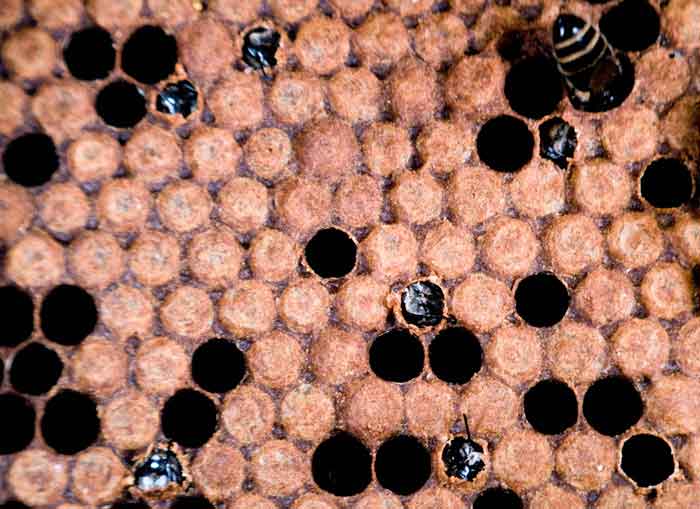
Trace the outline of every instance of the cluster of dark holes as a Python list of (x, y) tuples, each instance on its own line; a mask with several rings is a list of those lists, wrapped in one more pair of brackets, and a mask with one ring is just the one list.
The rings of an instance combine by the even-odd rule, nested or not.
[[(68, 389), (60, 391), (47, 401), (40, 423), (41, 433), (47, 445), (59, 453), (70, 455), (82, 451), (94, 443), (99, 435), (100, 423), (95, 402), (88, 395)], [(164, 403), (161, 415), (162, 431), (167, 438), (185, 447), (199, 447), (205, 444), (215, 432), (218, 420), (218, 410), (213, 401), (202, 392), (192, 389), (184, 389), (177, 392)], [(198, 385), (209, 392), (222, 393), (233, 389), (239, 384), (245, 374), (245, 361), (243, 355), (233, 342), (222, 339), (212, 339), (195, 350), (192, 361), (192, 376)], [(45, 394), (57, 382), (63, 367), (61, 360), (54, 351), (38, 343), (30, 343), (17, 353), (12, 362), (10, 373), (10, 382), (17, 391), (32, 395)], [(14, 416), (2, 421), (0, 437), (0, 454), (10, 454), (26, 448), (34, 437), (35, 410), (31, 402), (22, 396), (6, 393), (0, 395), (0, 414)]]
[[(96, 404), (89, 396), (73, 390), (61, 390), (46, 402), (40, 422), (40, 430), (46, 444), (60, 454), (75, 454), (94, 443), (99, 433), (100, 425)], [(48, 340), (61, 345), (71, 346), (79, 344), (93, 331), (97, 321), (97, 310), (92, 296), (80, 287), (69, 285), (59, 285), (50, 290), (43, 298), (39, 312), (41, 329)], [(16, 391), (32, 396), (44, 395), (53, 388), (59, 379), (63, 370), (62, 360), (54, 350), (40, 343), (30, 342), (15, 353), (10, 365), (9, 382)], [(5, 393), (0, 395), (0, 414), (14, 417), (0, 421), (0, 454), (14, 453), (27, 447), (34, 437), (36, 414), (32, 403), (24, 397), (15, 394)], [(34, 330), (34, 305), (30, 295), (17, 287), (11, 285), (0, 288), (0, 317), (5, 327), (0, 339), (0, 346), (15, 348), (30, 338)]]
[[(315, 482), (321, 489), (337, 496), (352, 496), (363, 492), (372, 480), (372, 456), (370, 450), (358, 439), (349, 433), (340, 431), (323, 442), (315, 449), (312, 459), (312, 475)], [(374, 460), (374, 470), (377, 480), (382, 487), (400, 495), (409, 495), (421, 489), (428, 480), (432, 471), (430, 451), (416, 438), (409, 435), (398, 435), (383, 442), (377, 450)]]
[[(312, 476), (315, 483), (323, 490), (339, 497), (349, 497), (362, 493), (372, 481), (372, 453), (356, 436), (344, 431), (338, 431), (319, 445), (314, 452), (312, 458)], [(432, 467), (430, 452), (420, 440), (413, 436), (401, 434), (390, 438), (382, 443), (377, 450), (374, 459), (374, 473), (379, 484), (384, 488), (398, 495), (407, 496), (416, 492), (424, 486), (431, 475)], [(493, 487), (482, 491), (476, 498), (473, 505), (474, 509), (523, 509), (522, 501), (516, 493), (504, 487)]]
[[(461, 327), (449, 327), (440, 331), (429, 344), (428, 353), (430, 368), (437, 378), (451, 384), (466, 384), (481, 369), (483, 358), (482, 347), (477, 337), (468, 329)], [(374, 339), (369, 350), (369, 361), (371, 369), (379, 378), (389, 381), (399, 383), (407, 382), (419, 376), (424, 369), (425, 353), (421, 340), (407, 329), (397, 328), (384, 332)]]
[[(166, 401), (161, 412), (161, 428), (166, 437), (184, 447), (199, 447), (205, 444), (215, 432), (218, 420), (218, 409), (213, 400), (204, 393), (194, 389), (181, 389)], [(206, 392), (222, 394), (231, 391), (239, 385), (246, 373), (246, 363), (244, 354), (233, 341), (221, 338), (213, 338), (201, 345), (194, 351), (191, 362), (192, 377), (196, 384)], [(194, 414), (197, 418), (191, 419)]]

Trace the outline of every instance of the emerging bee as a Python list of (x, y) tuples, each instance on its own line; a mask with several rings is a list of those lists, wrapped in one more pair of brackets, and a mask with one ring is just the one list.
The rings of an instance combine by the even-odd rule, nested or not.
[(197, 109), (198, 93), (192, 82), (182, 80), (175, 83), (168, 83), (158, 95), (156, 101), (156, 109), (161, 112), (166, 114), (175, 115), (179, 114), (186, 118)]
[(438, 449), (438, 475), (443, 482), (453, 484), (466, 491), (474, 491), (479, 489), (486, 483), (487, 473), (488, 451), (485, 443), (480, 443), (471, 437), (466, 415), (463, 415), (466, 434), (455, 435), (445, 443), (443, 447)]
[(185, 492), (190, 484), (190, 477), (186, 470), (186, 460), (174, 444), (158, 445), (153, 444), (144, 455), (137, 459), (134, 467), (132, 493), (138, 496), (156, 499), (162, 499), (171, 498)]
[(249, 31), (244, 37), (243, 52), (243, 60), (254, 69), (261, 70), (264, 76), (267, 77), (265, 70), (266, 67), (272, 68), (277, 64), (277, 60), (275, 56), (280, 44), (281, 36), (277, 31), (266, 27), (256, 27)]
[(562, 14), (556, 18), (553, 28), (553, 36), (554, 52), (560, 73), (564, 76), (570, 101), (575, 108), (591, 112), (602, 112), (619, 106), (630, 94), (634, 84), (634, 68), (625, 54), (615, 53), (600, 30), (589, 22), (572, 14)]

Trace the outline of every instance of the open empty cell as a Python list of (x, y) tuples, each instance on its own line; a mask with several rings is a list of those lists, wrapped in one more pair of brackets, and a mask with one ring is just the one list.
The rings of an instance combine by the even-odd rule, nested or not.
[(690, 170), (682, 161), (672, 158), (660, 158), (649, 164), (641, 176), (640, 185), (640, 192), (643, 198), (653, 207), (662, 209), (679, 207), (688, 202), (693, 195), (694, 183)]
[(73, 346), (82, 342), (88, 335), (92, 333), (97, 323), (98, 315), (96, 304), (92, 296), (83, 289), (77, 286), (64, 284), (53, 288), (44, 298), (41, 305), (40, 314), (41, 328), (46, 338), (56, 343), (67, 346)]
[(524, 59), (512, 65), (506, 77), (505, 86), (505, 95), (513, 111), (523, 116), (534, 119), (539, 119), (554, 112), (563, 97), (563, 90), (561, 76), (556, 66), (556, 62), (551, 58), (542, 55)]
[(34, 306), (31, 296), (23, 290), (13, 285), (8, 285), (0, 287), (0, 318), (3, 324), (3, 330), (0, 336), (0, 346), (7, 347), (15, 347), (30, 337), (33, 331), (34, 325)]
[(191, 370), (194, 381), (204, 390), (215, 393), (223, 393), (234, 389), (242, 380), (246, 371), (246, 366), (244, 354), (238, 348), (234, 342), (223, 339), (211, 339), (197, 348), (192, 356)]
[(658, 485), (673, 475), (676, 467), (672, 446), (664, 439), (654, 434), (636, 434), (625, 440), (622, 445), (620, 467), (625, 474), (640, 487), (646, 488)]
[(34, 187), (42, 185), (48, 182), (59, 167), (59, 160), (54, 142), (48, 135), (41, 133), (29, 133), (20, 136), (9, 142), (3, 154), (3, 164), (5, 173), (10, 180), (24, 187)]
[(560, 322), (565, 315), (569, 307), (570, 297), (567, 289), (560, 279), (550, 272), (542, 272), (527, 277), (520, 281), (515, 291), (516, 311), (525, 322), (534, 327), (550, 327)]
[(531, 160), (534, 148), (534, 138), (525, 122), (515, 117), (507, 115), (501, 115), (487, 121), (481, 128), (477, 136), (476, 146), (479, 157), (485, 164), (496, 171), (505, 172), (516, 172)]
[(429, 360), (431, 369), (438, 378), (448, 383), (465, 384), (481, 369), (483, 357), (483, 350), (477, 337), (468, 329), (461, 327), (450, 327), (439, 332), (429, 345)]
[(523, 509), (523, 504), (521, 498), (513, 491), (509, 489), (500, 487), (493, 487), (483, 491), (475, 498), (473, 505), (473, 509)]
[(619, 376), (611, 376), (597, 380), (591, 384), (585, 394), (582, 408), (584, 416), (591, 427), (603, 435), (614, 436), (623, 433), (636, 424), (642, 416), (644, 408), (641, 396), (634, 385), (629, 379)]
[(161, 425), (163, 433), (167, 438), (185, 447), (200, 447), (208, 441), (216, 430), (218, 415), (217, 407), (211, 399), (201, 392), (190, 389), (182, 389), (169, 398), (164, 405), (161, 414)]
[(405, 329), (392, 329), (378, 336), (372, 343), (369, 352), (370, 367), (377, 376), (385, 380), (393, 382), (406, 382), (420, 375), (423, 369), (424, 361), (424, 350), (420, 339)]
[[(644, 50), (654, 44), (660, 35), (660, 20), (656, 9), (646, 0), (624, 0), (612, 7), (602, 15), (599, 25), (601, 32), (612, 46), (622, 51), (631, 52)], [(633, 27), (629, 26), (633, 22)]]
[(167, 34), (160, 26), (146, 25), (135, 30), (123, 46), (121, 60), (122, 70), (127, 74), (138, 81), (147, 84), (154, 84), (165, 79), (174, 72), (178, 56), (177, 43), (174, 36)]
[(356, 495), (363, 492), (371, 482), (372, 478), (371, 466), (372, 458), (369, 450), (357, 437), (345, 432), (338, 432), (333, 435), (318, 445), (312, 456), (311, 468), (314, 481), (320, 488), (336, 496), (343, 497)]
[(553, 379), (539, 381), (525, 393), (524, 400), (525, 416), (533, 428), (540, 433), (550, 435), (558, 434), (575, 425), (578, 417), (578, 404), (575, 392), (566, 383)]
[(12, 454), (27, 448), (34, 438), (35, 434), (35, 422), (36, 414), (33, 406), (31, 402), (23, 397), (15, 394), (3, 393), (0, 396), (0, 439), (0, 455)]
[(36, 396), (47, 393), (57, 382), (63, 370), (63, 362), (55, 351), (39, 343), (31, 343), (16, 352), (12, 360), (10, 370), (10, 382), (15, 390), (22, 393)]
[(72, 390), (63, 390), (52, 397), (46, 404), (40, 425), (43, 438), (46, 444), (60, 454), (70, 455), (75, 454), (87, 448), (97, 440), (100, 432), (100, 420), (98, 415), (96, 403), (88, 395)]
[(384, 442), (376, 452), (375, 465), (375, 471), (378, 482), (383, 487), (397, 494), (406, 496), (414, 493), (421, 489), (428, 480), (431, 473), (431, 459), (429, 451), (417, 438), (409, 435), (399, 435)]
[(92, 81), (106, 78), (115, 67), (116, 53), (111, 36), (106, 30), (98, 27), (90, 27), (73, 33), (63, 53), (65, 63), (72, 76), (79, 80)]
[(315, 274), (323, 278), (339, 278), (347, 275), (354, 269), (356, 261), (357, 246), (354, 240), (344, 231), (336, 228), (321, 229), (308, 241), (304, 253), (307, 264)]
[(117, 128), (129, 128), (133, 127), (141, 121), (146, 114), (146, 104), (143, 92), (135, 85), (123, 80), (117, 80), (107, 85), (99, 91), (96, 99), (95, 108), (98, 114), (107, 125)]

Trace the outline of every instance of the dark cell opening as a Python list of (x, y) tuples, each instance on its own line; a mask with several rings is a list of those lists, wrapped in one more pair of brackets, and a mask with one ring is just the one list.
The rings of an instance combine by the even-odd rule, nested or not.
[(640, 434), (627, 438), (622, 447), (621, 470), (640, 487), (648, 487), (658, 485), (670, 477), (675, 471), (675, 464), (673, 452), (668, 442), (655, 435), (647, 434)]
[(523, 504), (521, 499), (516, 493), (509, 489), (498, 487), (489, 488), (481, 492), (474, 501), (473, 509), (523, 509)]
[(191, 370), (194, 381), (204, 390), (215, 393), (222, 393), (227, 392), (238, 386), (246, 373), (246, 365), (244, 355), (233, 342), (223, 339), (212, 339), (197, 348), (192, 357)]
[(178, 56), (177, 43), (175, 37), (166, 33), (161, 27), (150, 25), (146, 25), (135, 30), (124, 45), (122, 51), (121, 64), (124, 72), (138, 81), (147, 84), (155, 84), (165, 79), (174, 72)]
[(0, 509), (30, 509), (29, 507), (22, 503), (16, 500), (8, 500), (0, 504)]
[(265, 66), (272, 68), (276, 66), (277, 60), (275, 56), (278, 49), (281, 37), (279, 33), (272, 29), (264, 27), (256, 27), (245, 34), (243, 48), (243, 59), (248, 65), (257, 70), (264, 70)]
[(383, 487), (397, 494), (406, 496), (414, 493), (422, 488), (430, 476), (431, 472), (431, 460), (430, 453), (422, 443), (413, 436), (405, 435), (399, 435), (384, 442), (376, 452), (375, 465), (375, 471), (378, 482)]
[(644, 408), (641, 396), (631, 381), (621, 376), (611, 376), (597, 380), (591, 384), (584, 396), (582, 409), (584, 416), (591, 427), (603, 435), (615, 436), (625, 432), (639, 421), (643, 413)]
[(190, 389), (182, 389), (169, 398), (161, 411), (161, 425), (164, 436), (185, 447), (199, 447), (205, 444), (215, 432), (218, 418), (217, 408), (213, 401), (201, 392)]
[(660, 23), (659, 16), (654, 7), (645, 0), (624, 0), (611, 8), (602, 15), (599, 25), (601, 31), (611, 45), (622, 51), (642, 51), (655, 43), (660, 33)]
[(419, 376), (422, 371), (424, 363), (424, 350), (420, 339), (404, 329), (393, 329), (378, 336), (373, 342), (369, 351), (369, 357), (370, 367), (377, 376), (387, 381), (403, 383)]
[(506, 77), (504, 92), (513, 111), (523, 116), (534, 119), (539, 119), (553, 112), (563, 97), (563, 89), (561, 76), (553, 59), (542, 56), (535, 56), (520, 61), (512, 65)]
[(42, 185), (49, 181), (59, 166), (59, 161), (54, 142), (49, 136), (39, 133), (30, 133), (18, 137), (11, 141), (5, 149), (3, 156), (4, 170), (8, 178), (17, 184), (26, 187), (33, 187)]
[(45, 296), (41, 305), (40, 314), (41, 328), (47, 339), (62, 345), (73, 346), (82, 342), (94, 329), (97, 323), (98, 315), (97, 309), (93, 298), (88, 292), (77, 286), (63, 284), (54, 288)]
[(691, 199), (693, 192), (693, 180), (690, 170), (682, 161), (672, 158), (660, 158), (649, 164), (641, 176), (640, 187), (641, 196), (656, 208), (671, 208), (680, 207)]
[(146, 114), (146, 102), (142, 91), (133, 84), (122, 80), (117, 80), (107, 85), (98, 93), (95, 107), (98, 114), (106, 124), (118, 128), (130, 128), (135, 126)]
[(305, 249), (305, 259), (310, 268), (319, 276), (323, 278), (338, 278), (349, 274), (355, 266), (357, 246), (353, 239), (344, 231), (334, 228), (326, 228), (318, 231), (308, 242)]
[(569, 162), (568, 160), (573, 157), (577, 144), (577, 137), (574, 128), (558, 116), (547, 120), (539, 126), (540, 142), (540, 153), (541, 157), (551, 160), (562, 169), (567, 169)]
[(185, 479), (183, 474), (182, 467), (176, 455), (173, 451), (166, 449), (159, 448), (154, 449), (152, 453), (139, 464), (137, 464), (134, 473), (134, 485), (145, 493), (153, 492), (153, 493), (165, 491), (174, 486), (176, 487), (182, 484)]
[(0, 415), (4, 417), (0, 421), (0, 455), (11, 454), (21, 451), (30, 445), (35, 435), (35, 411), (31, 403), (26, 399), (18, 395), (5, 393), (0, 395)]
[(145, 501), (141, 500), (130, 500), (128, 501), (119, 501), (114, 503), (111, 507), (111, 509), (150, 509), (150, 507)]
[(111, 36), (106, 30), (98, 27), (91, 27), (73, 33), (69, 42), (65, 48), (63, 54), (66, 65), (71, 74), (77, 79), (87, 81), (102, 79), (106, 78), (115, 67), (116, 53)]
[(456, 436), (445, 445), (441, 455), (441, 459), (444, 465), (447, 476), (467, 481), (473, 481), (485, 467), (485, 463), (483, 458), (484, 448), (478, 443), (465, 436)]
[(214, 505), (205, 498), (201, 496), (182, 496), (175, 499), (170, 506), (171, 509), (214, 509)]
[(175, 83), (167, 84), (159, 94), (156, 100), (156, 109), (161, 112), (172, 115), (179, 114), (186, 118), (197, 109), (198, 93), (194, 85), (190, 81), (183, 80)]
[(467, 383), (481, 368), (483, 355), (482, 348), (478, 339), (471, 331), (461, 327), (453, 327), (444, 329), (438, 333), (429, 346), (429, 358), (430, 366), (435, 376), (448, 383), (461, 384)]
[(15, 354), (11, 364), (10, 373), (10, 384), (19, 392), (35, 396), (47, 393), (57, 382), (63, 370), (63, 362), (56, 352), (39, 343), (30, 343)]
[(578, 405), (576, 394), (567, 384), (554, 379), (540, 381), (528, 390), (524, 397), (524, 409), (527, 420), (536, 431), (543, 434), (554, 435), (561, 433), (575, 424), (578, 417)]
[(444, 315), (444, 293), (440, 286), (429, 281), (417, 281), (407, 286), (401, 293), (401, 310), (403, 318), (407, 323), (421, 327), (438, 325), (442, 320)]
[(47, 445), (60, 454), (72, 455), (85, 449), (91, 445), (97, 440), (100, 430), (100, 423), (95, 402), (87, 395), (71, 390), (63, 390), (51, 398), (46, 404), (40, 425), (43, 438)]
[(15, 347), (30, 337), (33, 331), (34, 325), (33, 312), (34, 314), (34, 307), (31, 296), (16, 286), (10, 285), (0, 287), (0, 320), (3, 324), (2, 333), (0, 333), (0, 346), (9, 347)]
[(507, 115), (500, 115), (489, 120), (482, 126), (477, 136), (477, 151), (481, 160), (492, 169), (502, 172), (516, 172), (531, 160), (534, 147), (534, 139), (526, 124), (521, 120), (515, 117)]
[(313, 453), (312, 462), (312, 475), (315, 482), (320, 488), (336, 496), (346, 497), (356, 495), (363, 492), (371, 482), (371, 454), (368, 448), (357, 438), (347, 432), (338, 432), (320, 444)]
[(526, 277), (520, 281), (515, 292), (516, 312), (530, 325), (536, 327), (550, 327), (561, 321), (568, 309), (570, 298), (567, 288), (553, 273), (543, 272)]

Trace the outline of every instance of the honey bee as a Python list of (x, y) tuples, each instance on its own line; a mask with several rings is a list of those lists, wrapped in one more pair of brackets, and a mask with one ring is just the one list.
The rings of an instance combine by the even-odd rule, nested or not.
[(451, 484), (458, 488), (471, 492), (479, 489), (485, 484), (487, 473), (488, 453), (487, 444), (473, 439), (470, 432), (466, 415), (463, 414), (465, 433), (453, 435), (442, 447), (437, 449), (438, 475), (444, 483)]
[(557, 17), (553, 26), (553, 37), (554, 53), (559, 71), (564, 78), (572, 105), (578, 109), (593, 112), (606, 111), (620, 105), (630, 93), (634, 84), (634, 69), (628, 58), (623, 54), (615, 52), (599, 29), (590, 22), (572, 14), (562, 14)]
[(247, 33), (244, 38), (243, 51), (243, 61), (254, 69), (262, 71), (263, 76), (267, 77), (266, 68), (273, 68), (277, 65), (276, 53), (279, 48), (281, 37), (278, 31), (262, 26), (254, 28)]

